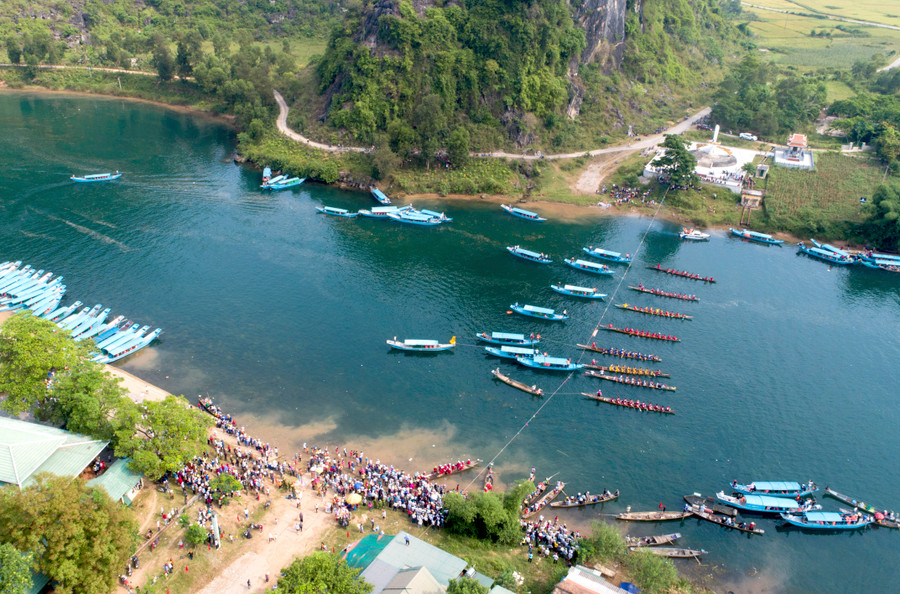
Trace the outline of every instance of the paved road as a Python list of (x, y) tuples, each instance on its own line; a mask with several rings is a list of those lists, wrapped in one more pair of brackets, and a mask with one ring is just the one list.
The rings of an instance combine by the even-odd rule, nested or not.
[(888, 65), (877, 70), (879, 72), (889, 70), (895, 68), (900, 67), (900, 57), (898, 57), (898, 58)]
[[(531, 154), (526, 155), (501, 152), (479, 153), (470, 153), (476, 157), (486, 157), (525, 160), (535, 160), (544, 159), (549, 160), (577, 158), (587, 154), (591, 156), (619, 152), (641, 150), (655, 146), (664, 140), (664, 134), (657, 134), (633, 143), (579, 152), (549, 155)], [(275, 89), (274, 95), (279, 107), (279, 114), (277, 120), (277, 128), (284, 135), (293, 140), (324, 151), (333, 152), (369, 152), (371, 148), (340, 146), (326, 144), (313, 141), (287, 127), (287, 117), (289, 109), (282, 95)], [(697, 121), (710, 113), (708, 106), (665, 132), (671, 134), (676, 134), (684, 131)]]
[[(900, 26), (881, 23), (847, 18), (819, 12), (814, 14), (816, 14), (826, 19), (831, 20), (863, 25), (896, 30), (900, 31)], [(745, 2), (740, 2), (744, 6), (774, 12), (785, 14), (792, 14), (800, 16), (806, 16), (797, 11), (773, 8), (758, 5)]]

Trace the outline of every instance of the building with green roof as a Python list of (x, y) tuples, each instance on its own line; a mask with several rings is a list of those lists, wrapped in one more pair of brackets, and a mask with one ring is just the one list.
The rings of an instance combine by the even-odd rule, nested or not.
[(128, 468), (129, 458), (123, 458), (115, 461), (100, 475), (87, 482), (88, 487), (101, 487), (108, 493), (113, 500), (120, 501), (126, 505), (131, 505), (135, 495), (142, 485), (142, 475)]

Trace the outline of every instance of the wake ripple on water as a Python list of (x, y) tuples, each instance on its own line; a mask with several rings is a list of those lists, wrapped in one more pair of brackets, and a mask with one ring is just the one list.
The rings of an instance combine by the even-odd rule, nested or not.
[(27, 237), (32, 238), (36, 238), (48, 240), (54, 240), (57, 238), (42, 234), (28, 232), (20, 229), (20, 233)]
[(68, 225), (79, 232), (108, 244), (114, 245), (124, 252), (132, 251), (138, 248), (131, 248), (123, 243), (100, 233), (62, 218), (56, 217), (47, 213), (42, 213), (48, 218), (62, 222)]

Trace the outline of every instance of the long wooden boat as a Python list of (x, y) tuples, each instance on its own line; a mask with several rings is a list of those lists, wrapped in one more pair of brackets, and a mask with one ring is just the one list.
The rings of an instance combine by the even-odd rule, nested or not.
[[(882, 526), (895, 529), (900, 529), (900, 522), (888, 519), (882, 512), (876, 512), (873, 516), (873, 523), (877, 526)], [(859, 509), (853, 509), (839, 508), (839, 511), (844, 514), (850, 514), (859, 513)]]
[(737, 509), (720, 503), (714, 497), (704, 497), (698, 493), (692, 493), (694, 494), (684, 496), (684, 500), (691, 506), (698, 506), (703, 505), (705, 508), (710, 509), (715, 513), (732, 517), (736, 517), (738, 513)]
[(628, 512), (617, 514), (616, 519), (627, 521), (644, 521), (651, 522), (666, 521), (681, 520), (692, 515), (690, 512), (682, 511), (647, 511), (643, 512)]
[(748, 533), (761, 535), (766, 532), (762, 529), (757, 528), (755, 522), (735, 521), (731, 516), (727, 516), (714, 513), (709, 509), (704, 506), (690, 506), (690, 509), (694, 516), (730, 529)]
[(616, 357), (646, 361), (661, 362), (662, 360), (658, 356), (651, 354), (644, 354), (637, 352), (630, 351), (622, 349), (597, 347), (595, 343), (591, 345), (577, 344), (577, 346), (583, 349), (602, 354)]
[(422, 226), (436, 226), (441, 224), (442, 222), (439, 218), (415, 212), (405, 211), (393, 212), (387, 214), (388, 218), (401, 223)]
[(802, 484), (792, 481), (755, 481), (748, 484), (740, 484), (736, 480), (732, 480), (731, 487), (733, 491), (740, 493), (759, 495), (768, 495), (793, 498), (806, 496), (816, 492), (818, 488), (815, 483), (811, 481)]
[(629, 286), (629, 289), (657, 296), (677, 299), (687, 301), (692, 301), (696, 302), (700, 301), (696, 296), (672, 292), (668, 292), (657, 289), (643, 287), (643, 285), (637, 286)]
[(521, 516), (523, 519), (531, 517), (539, 513), (562, 492), (565, 486), (565, 483), (558, 481), (554, 487), (543, 495), (534, 503), (526, 508)]
[(837, 265), (849, 265), (854, 263), (854, 260), (848, 256), (839, 255), (828, 250), (815, 247), (809, 247), (800, 242), (797, 245), (801, 252), (806, 254), (813, 258), (825, 261)]
[[(553, 477), (550, 477), (538, 483), (534, 491), (529, 494), (523, 499), (521, 507), (526, 508), (539, 499), (540, 499), (550, 486), (550, 479)], [(528, 482), (532, 482), (534, 477), (532, 472), (532, 476)]]
[(701, 281), (709, 283), (714, 283), (716, 282), (713, 277), (705, 277), (698, 274), (667, 268), (663, 269), (660, 264), (653, 266), (648, 266), (645, 268), (668, 274), (688, 279)]
[(351, 212), (345, 209), (338, 208), (325, 206), (326, 207), (316, 207), (317, 212), (330, 215), (348, 218), (352, 218), (358, 216), (358, 212)]
[(593, 257), (604, 260), (622, 264), (626, 264), (632, 262), (632, 256), (629, 254), (622, 254), (618, 252), (610, 251), (599, 248), (595, 248), (592, 246), (583, 248), (584, 252)]
[(484, 492), (490, 492), (493, 488), (494, 475), (493, 470), (493, 463), (489, 464), (485, 478), (483, 489)]
[(649, 412), (654, 412), (664, 414), (675, 414), (674, 410), (667, 406), (663, 406), (649, 403), (643, 403), (639, 401), (605, 397), (601, 395), (597, 395), (588, 393), (582, 393), (582, 395), (589, 399), (627, 408)]
[(555, 357), (551, 357), (541, 354), (536, 354), (532, 357), (517, 357), (516, 360), (519, 364), (530, 368), (545, 371), (575, 371), (582, 368), (583, 364), (571, 361), (571, 359)]
[(873, 514), (876, 524), (896, 529), (900, 528), (900, 518), (897, 513), (891, 510), (878, 510), (873, 506), (864, 502), (842, 494), (826, 486), (825, 490), (825, 494), (854, 507), (867, 512)]
[(788, 523), (804, 529), (819, 530), (854, 530), (864, 528), (875, 521), (872, 517), (861, 514), (843, 514), (834, 512), (808, 511), (799, 514), (783, 513), (779, 515)]
[(541, 352), (536, 349), (524, 347), (503, 346), (501, 347), (485, 347), (485, 351), (489, 354), (498, 357), (510, 359), (516, 359), (519, 357), (532, 357)]
[(537, 222), (543, 222), (548, 219), (541, 217), (536, 213), (526, 210), (504, 204), (501, 204), (501, 208), (510, 214), (517, 217)]
[(85, 183), (86, 182), (97, 182), (114, 180), (120, 178), (122, 174), (118, 170), (114, 173), (103, 173), (79, 176), (73, 175), (69, 178), (75, 182)]
[(626, 328), (618, 328), (614, 327), (610, 324), (609, 326), (601, 327), (602, 329), (625, 334), (631, 336), (673, 342), (680, 342), (680, 339), (671, 335), (665, 335), (658, 333), (654, 333), (642, 330)]
[(569, 317), (565, 309), (562, 314), (558, 314), (552, 309), (528, 305), (521, 306), (517, 303), (509, 306), (511, 310), (522, 315), (553, 321), (563, 321), (568, 319)]
[(536, 396), (544, 396), (544, 391), (535, 385), (530, 386), (522, 382), (513, 379), (501, 373), (499, 368), (491, 371), (492, 375), (497, 379), (515, 388), (533, 395)]
[(770, 235), (756, 232), (745, 229), (737, 230), (733, 228), (730, 228), (731, 233), (736, 236), (741, 238), (760, 243), (772, 245), (784, 244), (784, 240), (779, 240), (774, 238)]
[[(653, 547), (645, 549), (655, 555), (672, 558), (697, 558), (708, 553), (707, 551), (702, 549), (676, 548), (672, 547)], [(633, 552), (636, 550), (643, 550), (643, 548), (637, 547), (630, 547), (629, 550)]]
[(537, 344), (540, 340), (540, 335), (532, 334), (530, 338), (523, 334), (496, 332), (492, 332), (489, 334), (485, 332), (475, 334), (476, 339), (485, 342), (493, 344), (508, 345), (530, 346)]
[(590, 299), (602, 299), (608, 295), (601, 293), (595, 288), (590, 288), (577, 286), (568, 284), (564, 285), (553, 284), (550, 288), (558, 293), (570, 296), (587, 298)]
[(568, 497), (564, 500), (551, 503), (549, 507), (558, 508), (571, 508), (588, 506), (603, 503), (617, 499), (619, 496), (619, 491), (617, 490), (614, 492), (605, 491), (599, 495), (591, 495), (587, 492), (581, 500), (577, 497)]
[(679, 235), (682, 240), (707, 241), (710, 239), (710, 234), (696, 230), (692, 228), (683, 228)]
[(651, 389), (670, 391), (676, 391), (677, 387), (645, 379), (639, 379), (634, 376), (614, 376), (603, 372), (587, 371), (585, 375), (604, 380), (610, 381), (621, 384)]
[(553, 262), (547, 255), (524, 249), (517, 245), (515, 246), (507, 246), (506, 248), (508, 252), (520, 258), (534, 262), (545, 264)]
[(395, 338), (387, 340), (386, 343), (392, 348), (405, 351), (422, 352), (436, 352), (450, 350), (455, 346), (455, 337), (451, 338), (450, 343), (440, 343), (436, 340), (407, 339), (400, 341)]
[(421, 475), (426, 480), (432, 480), (442, 478), (462, 472), (476, 467), (480, 464), (481, 460), (476, 459), (476, 460), (467, 459), (465, 462), (459, 461), (438, 466), (433, 468), (432, 472)]
[(591, 364), (585, 364), (584, 367), (595, 370), (612, 373), (630, 375), (654, 377), (663, 377), (667, 378), (671, 375), (658, 370), (654, 370), (643, 368), (632, 367), (623, 365), (618, 365), (606, 366), (596, 365), (596, 360), (592, 360)]
[(157, 328), (152, 332), (145, 336), (135, 341), (119, 347), (119, 349), (110, 353), (106, 358), (99, 359), (98, 362), (103, 363), (110, 363), (131, 355), (145, 347), (158, 337), (162, 332), (162, 328)]
[(390, 205), (392, 200), (380, 190), (374, 186), (370, 188), (370, 192), (374, 199), (378, 202), (383, 205)]
[(759, 513), (769, 513), (773, 514), (788, 513), (800, 513), (812, 509), (820, 509), (821, 505), (816, 507), (813, 500), (806, 500), (801, 504), (797, 500), (789, 498), (764, 495), (741, 494), (741, 497), (731, 497), (720, 491), (716, 495), (717, 499), (721, 502), (741, 510)]
[(625, 303), (623, 304), (616, 304), (615, 307), (626, 310), (641, 313), (672, 319), (692, 320), (693, 316), (675, 312), (671, 312), (666, 310), (662, 310), (658, 308), (636, 306)]
[(650, 547), (668, 544), (682, 537), (680, 533), (670, 533), (672, 534), (645, 536), (625, 536), (626, 546), (633, 548), (646, 547)]
[(358, 214), (365, 217), (372, 218), (387, 219), (389, 214), (408, 211), (412, 208), (410, 204), (402, 207), (394, 206), (388, 206), (374, 207), (370, 209), (359, 209)]
[(572, 258), (563, 260), (566, 264), (574, 268), (587, 272), (604, 275), (611, 275), (615, 273), (607, 266), (584, 260)]

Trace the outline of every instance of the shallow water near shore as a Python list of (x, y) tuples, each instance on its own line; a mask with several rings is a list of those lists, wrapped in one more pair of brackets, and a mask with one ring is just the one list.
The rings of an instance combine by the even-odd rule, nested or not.
[[(154, 346), (117, 365), (173, 393), (210, 395), (258, 435), (270, 435), (284, 453), (308, 444), (365, 447), (367, 454), (419, 471), (457, 457), (496, 458), (500, 482), (512, 483), (530, 470), (565, 481), (568, 493), (620, 488), (621, 501), (559, 516), (582, 527), (602, 513), (681, 506), (681, 496), (696, 491), (710, 496), (733, 480), (811, 480), (883, 507), (900, 508), (895, 370), (900, 353), (900, 276), (861, 268), (838, 269), (796, 254), (796, 248), (753, 245), (716, 233), (708, 244), (682, 244), (674, 224), (637, 217), (598, 217), (585, 208), (583, 218), (539, 224), (512, 218), (490, 201), (431, 202), (427, 207), (453, 215), (453, 223), (432, 230), (363, 218), (349, 220), (316, 214), (316, 205), (356, 209), (376, 205), (367, 194), (311, 184), (279, 193), (261, 193), (259, 170), (233, 165), (234, 132), (211, 120), (144, 104), (100, 98), (0, 93), (0, 261), (17, 260), (66, 276), (67, 303), (77, 299), (165, 330)], [(818, 592), (891, 591), (899, 580), (900, 532), (880, 529), (842, 534), (811, 534), (777, 527), (781, 522), (752, 516), (767, 534), (751, 538), (696, 521), (628, 526), (629, 534), (683, 533), (682, 546), (705, 548), (717, 582), (737, 591)], [(642, 390), (584, 377), (536, 372), (487, 357), (472, 335), (479, 331), (540, 332), (549, 354), (589, 361), (575, 344), (588, 342), (658, 354), (676, 392)], [(659, 307), (696, 316), (692, 321), (668, 320), (556, 295), (548, 286), (559, 281), (617, 293), (613, 302)], [(617, 265), (611, 279), (576, 271), (561, 262), (591, 245), (629, 253), (641, 248), (632, 269)], [(678, 415), (653, 415), (588, 401), (579, 394), (600, 389), (611, 395), (670, 405)], [(455, 352), (428, 355), (389, 351), (385, 338), (458, 338)], [(567, 310), (572, 319), (557, 325), (506, 314), (514, 301)], [(649, 341), (593, 329), (609, 323), (674, 334), (683, 340), (676, 345)], [(542, 387), (548, 396), (539, 400), (493, 380), (489, 371), (498, 366), (512, 377)], [(700, 303), (664, 300), (627, 289), (637, 284), (698, 295)], [(698, 283), (644, 269), (654, 263), (716, 277), (717, 284)], [(503, 247), (516, 244), (552, 255), (553, 264), (543, 266), (513, 258)], [(125, 174), (116, 183), (72, 184), (68, 175), (118, 170)], [(465, 487), (477, 477), (471, 472), (453, 480)], [(826, 510), (837, 510), (841, 503), (820, 497)], [(598, 356), (607, 365), (622, 361)]]

